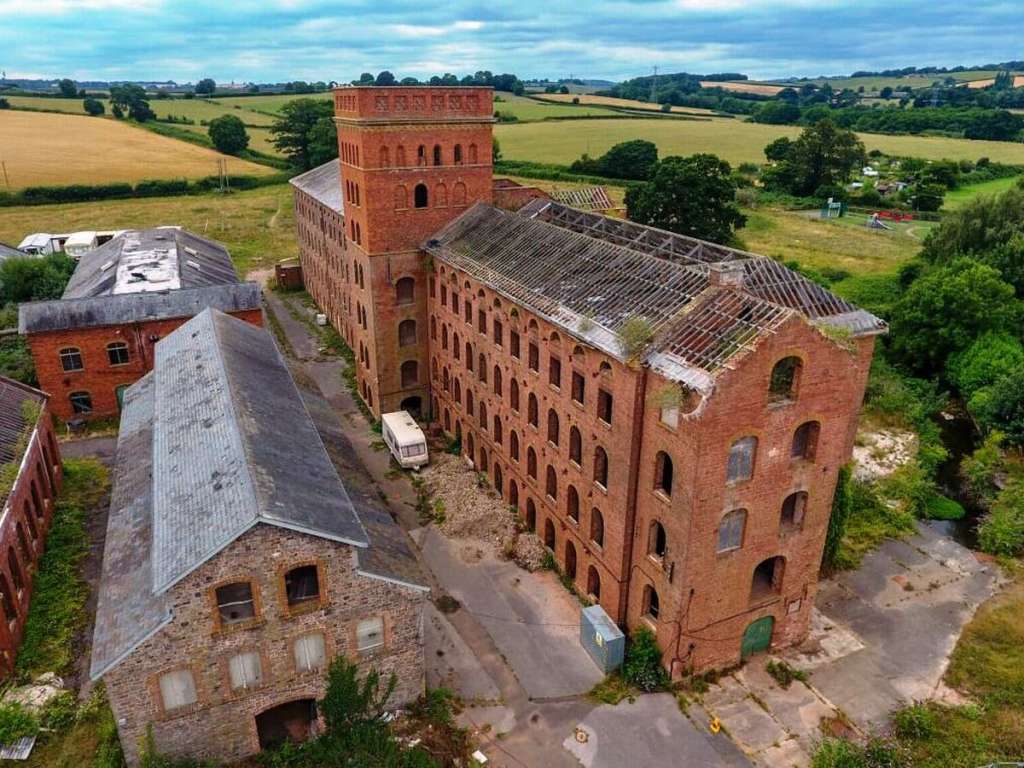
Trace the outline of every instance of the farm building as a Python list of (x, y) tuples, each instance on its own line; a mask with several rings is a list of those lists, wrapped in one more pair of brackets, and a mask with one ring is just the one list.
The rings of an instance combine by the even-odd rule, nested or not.
[(59, 449), (55, 437), (46, 394), (10, 379), (0, 377), (0, 463), (3, 467), (2, 510), (0, 517), (0, 548), (4, 554), (0, 566), (0, 680), (12, 672), (20, 644), (32, 593), (32, 575), (37, 569), (52, 518), (54, 502), (61, 486), (62, 472)]
[(243, 758), (287, 738), (302, 739), (320, 727), (315, 703), (325, 692), (326, 668), (338, 654), (399, 679), (391, 703), (398, 705), (418, 697), (425, 685), (420, 630), (426, 587), (410, 546), (391, 517), (357, 507), (347, 492), (307, 406), (273, 340), (265, 330), (215, 310), (206, 310), (157, 343), (155, 368), (127, 391), (120, 430), (91, 661), (91, 677), (104, 680), (129, 766), (139, 764), (139, 744), (150, 730), (159, 753), (222, 761)]
[(795, 644), (807, 636), (837, 473), (849, 459), (875, 338), (886, 331), (886, 323), (767, 258), (537, 198), (512, 211), (497, 206), (491, 164), (491, 90), (484, 88), (344, 88), (335, 91), (341, 198), (334, 189), (330, 259), (309, 246), (321, 225), (315, 210), (296, 192), (301, 259), (308, 289), (356, 353), (359, 395), (375, 414), (405, 409), (443, 429), (545, 544), (575, 588), (629, 630), (648, 626), (657, 637), (672, 675), (731, 665), (753, 652)]
[(262, 325), (261, 294), (257, 283), (240, 282), (226, 247), (176, 227), (159, 228), (126, 232), (82, 256), (61, 299), (25, 303), (19, 307), (19, 332), (27, 337), (41, 388), (51, 395), (54, 414), (66, 421), (113, 417), (119, 413), (124, 390), (153, 368), (155, 342), (209, 306), (233, 314), (257, 325)]
[(11, 258), (30, 258), (32, 255), (21, 250), (0, 242), (0, 263)]

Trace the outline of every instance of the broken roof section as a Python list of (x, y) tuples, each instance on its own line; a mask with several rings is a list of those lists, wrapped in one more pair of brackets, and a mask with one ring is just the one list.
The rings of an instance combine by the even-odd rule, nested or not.
[(91, 663), (91, 677), (97, 679), (173, 619), (170, 588), (257, 524), (274, 525), (356, 547), (358, 573), (424, 591), (412, 551), (395, 536), (396, 523), (371, 515), (369, 537), (301, 395), (269, 332), (222, 313), (207, 309), (158, 343), (155, 370), (127, 390), (121, 421)]
[[(735, 358), (796, 314), (812, 323), (843, 328), (855, 336), (885, 333), (885, 323), (771, 259), (630, 222), (577, 210), (550, 200), (533, 200), (517, 213), (507, 213), (486, 204), (476, 204), (422, 246), (438, 259), (463, 270), (580, 339), (621, 360), (638, 357), (664, 376), (706, 393), (720, 371), (733, 367)], [(639, 350), (633, 348), (639, 336)]]
[(63, 294), (62, 299), (76, 299), (108, 295), (166, 291), (233, 283), (238, 283), (239, 279), (227, 249), (221, 244), (177, 227), (159, 227), (145, 230), (129, 230), (82, 256)]
[[(0, 376), (0, 465), (18, 463), (20, 474), (31, 436), (38, 424), (42, 408), (47, 401), (47, 395), (41, 391), (12, 379)], [(11, 477), (10, 487), (0, 487), (0, 509), (5, 505), (8, 496), (17, 481), (17, 475)], [(36, 421), (28, 423), (27, 417), (34, 416)]]
[(291, 179), (289, 183), (293, 186), (309, 195), (330, 209), (340, 214), (344, 214), (343, 189), (339, 159), (335, 159), (323, 164)]

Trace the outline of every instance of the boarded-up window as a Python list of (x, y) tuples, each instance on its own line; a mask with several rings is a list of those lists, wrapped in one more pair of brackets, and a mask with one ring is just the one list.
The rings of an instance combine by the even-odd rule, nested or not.
[(323, 669), (325, 665), (325, 648), (324, 635), (317, 633), (301, 636), (295, 641), (294, 654), (297, 672), (306, 672)]
[(196, 688), (192, 674), (189, 670), (178, 670), (160, 676), (159, 684), (164, 711), (171, 712), (194, 704), (197, 700)]
[(357, 648), (362, 654), (384, 645), (384, 628), (383, 619), (379, 617), (372, 618), (360, 621), (357, 626)]
[(736, 482), (750, 479), (753, 474), (758, 438), (750, 436), (742, 438), (733, 443), (729, 452), (727, 470), (727, 482)]
[(262, 674), (261, 661), (258, 653), (250, 652), (236, 655), (229, 660), (229, 673), (232, 690), (249, 689), (259, 687), (262, 681)]
[(720, 523), (718, 537), (717, 551), (722, 552), (740, 548), (742, 544), (747, 513), (745, 509), (738, 509), (730, 512), (723, 517)]

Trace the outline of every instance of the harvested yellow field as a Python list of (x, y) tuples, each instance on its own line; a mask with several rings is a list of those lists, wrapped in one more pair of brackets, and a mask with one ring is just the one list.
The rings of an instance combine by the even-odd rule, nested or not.
[(30, 186), (134, 182), (146, 179), (199, 178), (217, 174), (217, 160), (226, 159), (229, 173), (243, 175), (261, 175), (275, 172), (271, 168), (220, 154), (213, 150), (155, 134), (119, 121), (72, 115), (6, 110), (0, 113), (0, 159), (6, 167), (6, 180), (0, 175), (0, 189), (15, 190)]
[[(662, 105), (628, 99), (587, 94), (546, 94), (536, 96), (536, 100), (564, 103), (571, 103), (577, 98), (580, 104), (600, 106), (604, 106), (660, 112)], [(704, 114), (711, 116), (717, 114), (712, 110), (697, 108), (674, 106), (671, 111), (678, 113), (691, 114)]]
[[(995, 78), (989, 78), (991, 79), (986, 79), (970, 81), (966, 83), (966, 87), (973, 89), (987, 88), (995, 84)], [(1014, 88), (1024, 87), (1024, 75), (1016, 75), (1014, 78)]]
[(785, 88), (783, 86), (755, 83), (744, 81), (701, 81), (701, 87), (706, 88), (720, 88), (727, 91), (769, 96), (773, 96)]

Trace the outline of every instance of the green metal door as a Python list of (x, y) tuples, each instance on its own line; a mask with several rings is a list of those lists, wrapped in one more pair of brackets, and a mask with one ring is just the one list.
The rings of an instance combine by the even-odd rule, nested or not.
[(119, 411), (123, 409), (124, 394), (127, 389), (129, 385), (125, 384), (126, 385), (120, 385), (116, 387), (115, 392)]
[(744, 632), (741, 648), (741, 656), (744, 660), (753, 654), (768, 650), (771, 643), (774, 619), (771, 615), (752, 622)]

